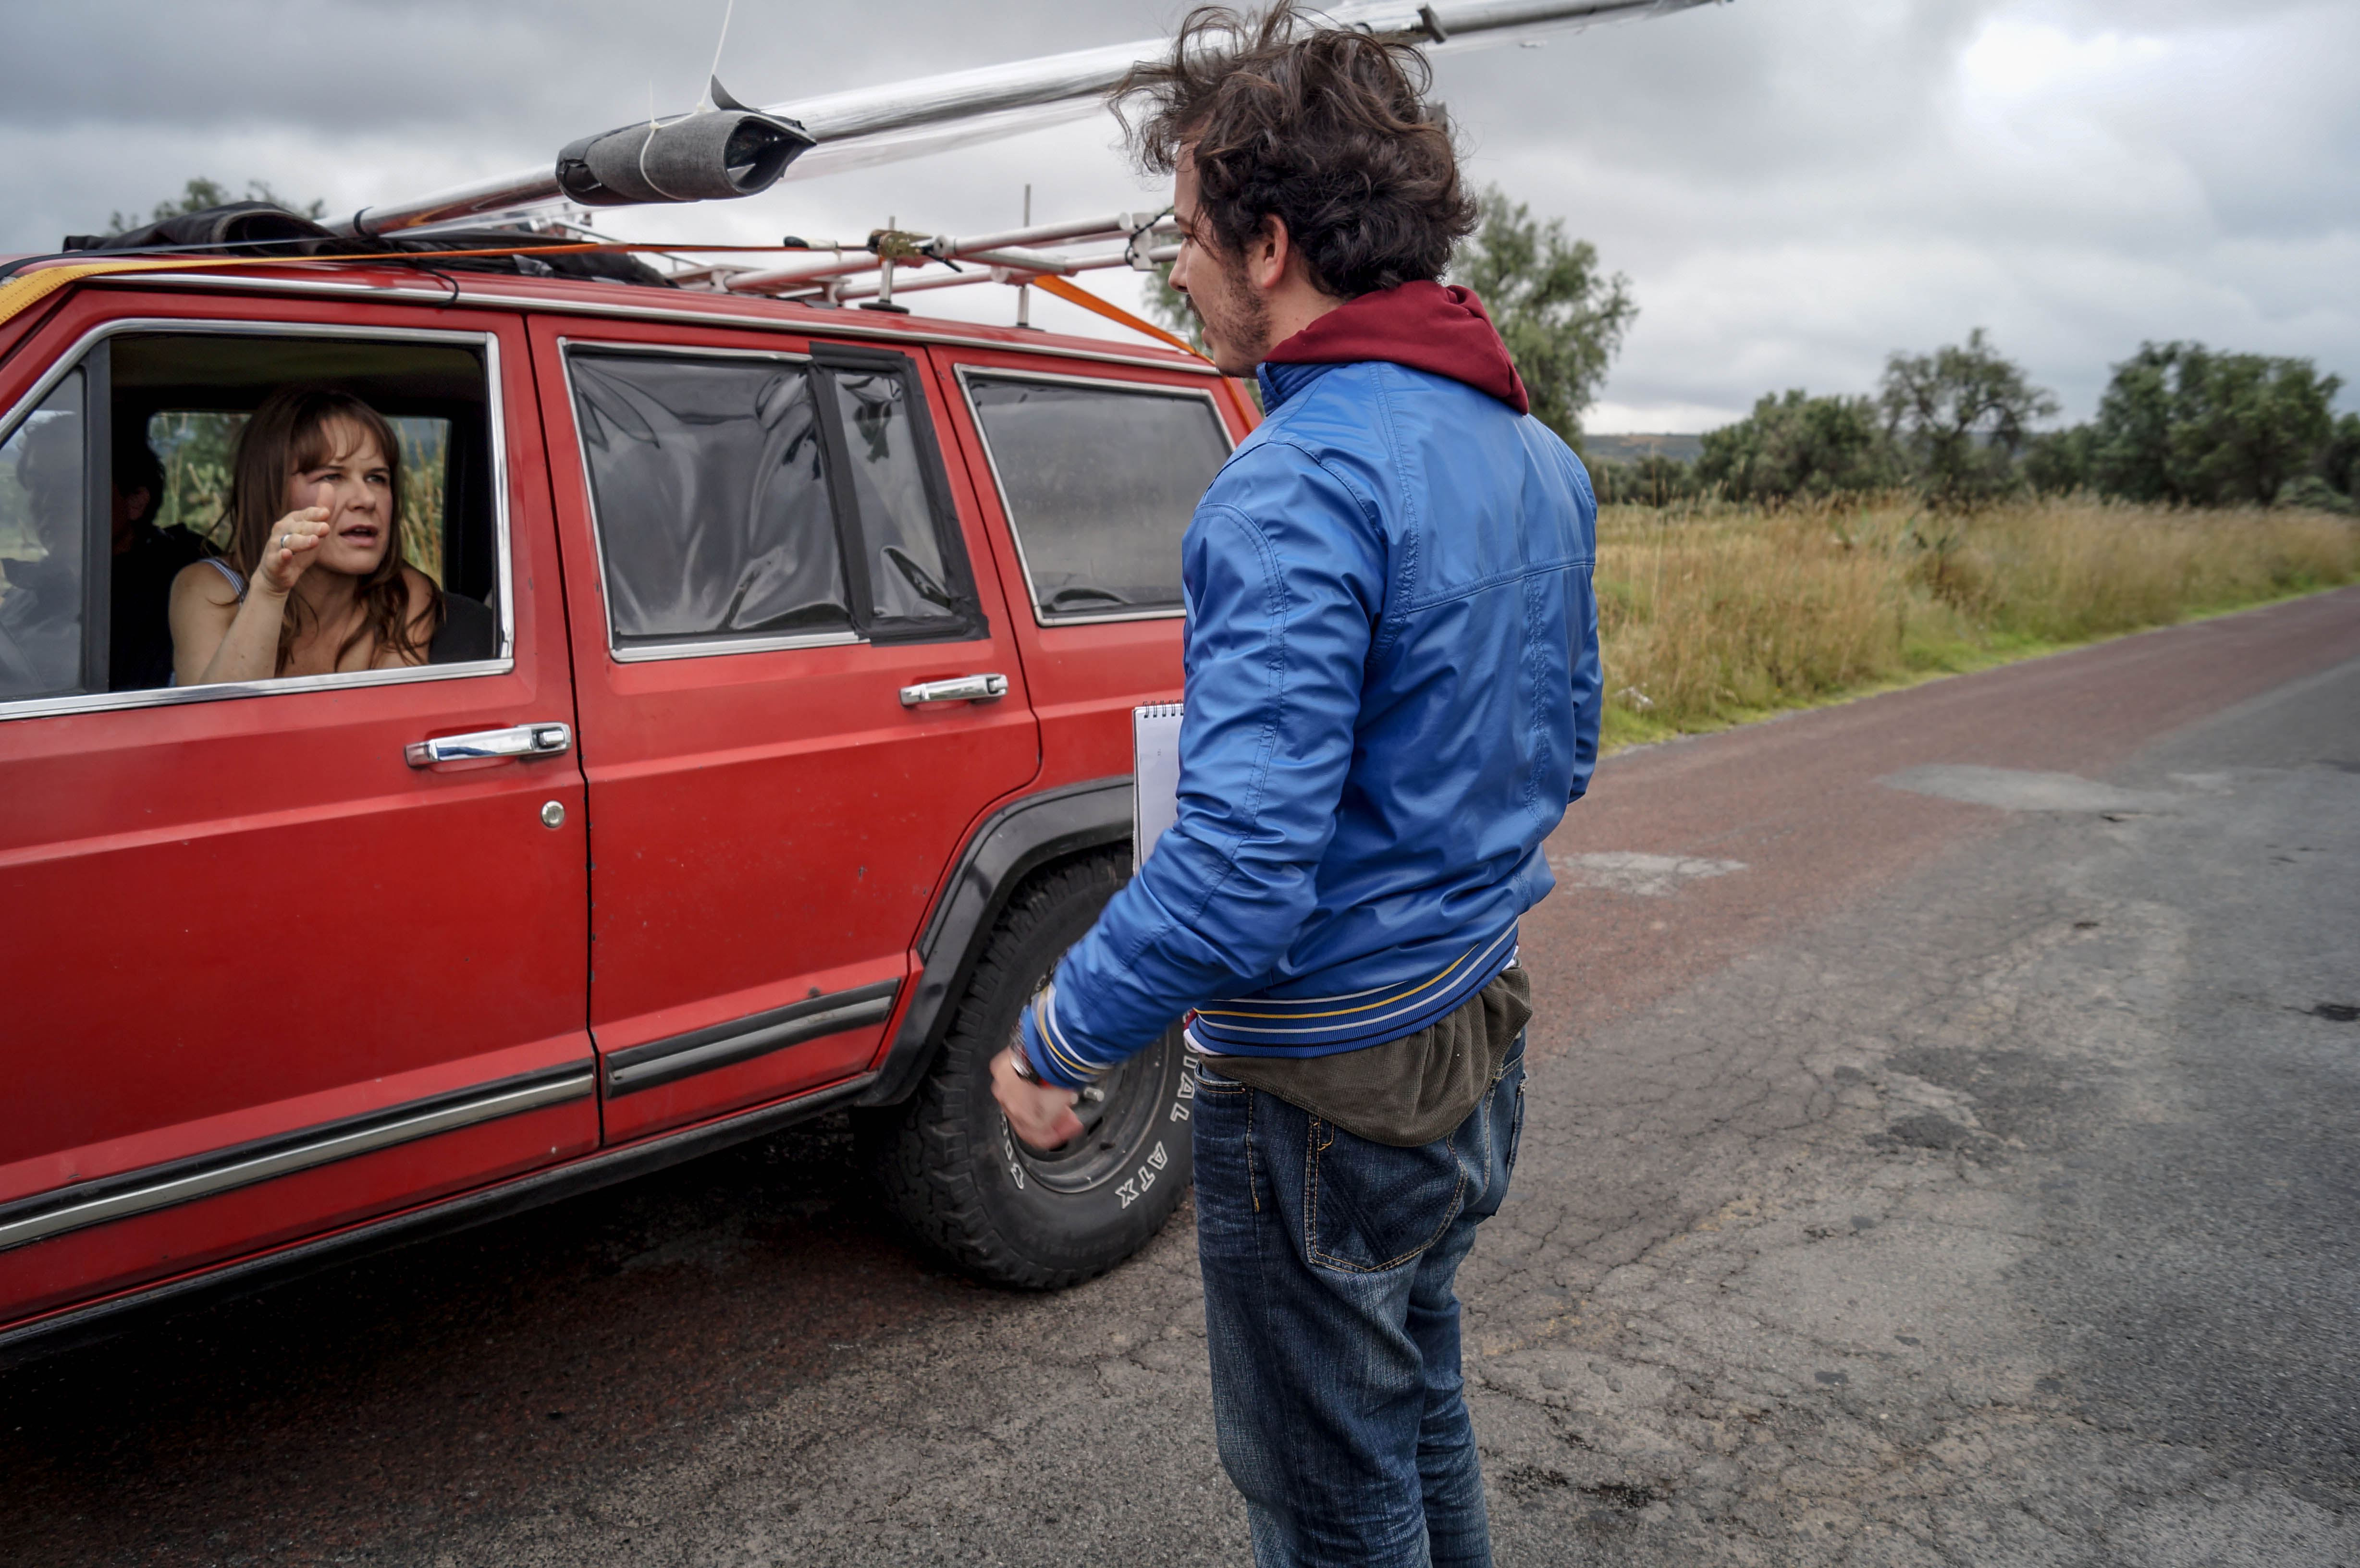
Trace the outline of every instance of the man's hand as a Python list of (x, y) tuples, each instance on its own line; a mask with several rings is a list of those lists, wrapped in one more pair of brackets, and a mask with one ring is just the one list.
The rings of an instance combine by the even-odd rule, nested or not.
[(1082, 1133), (1082, 1124), (1073, 1109), (1077, 1097), (1073, 1090), (1029, 1082), (1018, 1076), (1012, 1061), (1012, 1047), (999, 1053), (989, 1064), (994, 1094), (1016, 1136), (1030, 1147), (1044, 1150), (1056, 1149)]

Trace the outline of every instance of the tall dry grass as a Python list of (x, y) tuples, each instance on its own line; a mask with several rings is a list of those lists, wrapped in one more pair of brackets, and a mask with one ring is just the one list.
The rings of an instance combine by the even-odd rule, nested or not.
[(1612, 745), (1699, 729), (1938, 672), (1970, 669), (2070, 644), (2360, 580), (2360, 525), (2331, 515), (2290, 509), (2194, 512), (2081, 500), (2027, 502), (1966, 515), (1929, 514), (1905, 497), (1763, 510), (1710, 506), (1682, 511), (1613, 506), (1601, 510), (1598, 583), (1607, 680), (1607, 740)]

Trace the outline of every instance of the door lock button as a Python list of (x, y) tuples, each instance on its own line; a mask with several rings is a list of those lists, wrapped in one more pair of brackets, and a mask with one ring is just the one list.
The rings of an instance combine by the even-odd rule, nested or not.
[(555, 800), (544, 803), (540, 811), (540, 819), (544, 826), (552, 830), (562, 827), (565, 820), (566, 814), (563, 805)]

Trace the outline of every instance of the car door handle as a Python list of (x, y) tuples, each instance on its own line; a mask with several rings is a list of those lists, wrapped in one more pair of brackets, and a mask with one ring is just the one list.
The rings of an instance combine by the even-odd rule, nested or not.
[(926, 682), (902, 687), (900, 691), (900, 702), (905, 708), (934, 702), (994, 701), (1003, 698), (1009, 691), (1009, 681), (1003, 674), (985, 673)]
[(425, 768), (439, 763), (471, 759), (550, 757), (568, 751), (572, 739), (570, 727), (563, 724), (544, 723), (431, 738), (405, 746), (405, 759), (411, 768)]

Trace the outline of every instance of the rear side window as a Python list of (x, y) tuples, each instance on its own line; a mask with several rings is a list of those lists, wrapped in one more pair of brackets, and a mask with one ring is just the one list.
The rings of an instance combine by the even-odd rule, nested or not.
[(1197, 503), (1231, 449), (1210, 397), (1197, 392), (965, 370), (962, 375), (1028, 579), (1037, 617), (1043, 625), (1179, 614), (1181, 607), (1181, 537)]
[(823, 439), (804, 365), (759, 357), (703, 359), (576, 351), (571, 360), (573, 385), (598, 525), (612, 631), (617, 648), (760, 635), (851, 634), (852, 617), (824, 465)]
[(818, 642), (974, 637), (982, 626), (954, 532), (912, 365), (902, 355), (844, 354), (845, 364), (787, 355), (656, 354), (574, 346), (568, 360), (604, 567), (613, 643), (618, 654), (651, 657)]
[(912, 624), (956, 620), (961, 615), (939, 523), (943, 511), (933, 486), (918, 400), (906, 371), (852, 365), (831, 366), (825, 374), (832, 384), (846, 444), (844, 467), (849, 503), (859, 517), (869, 614), (877, 622)]

